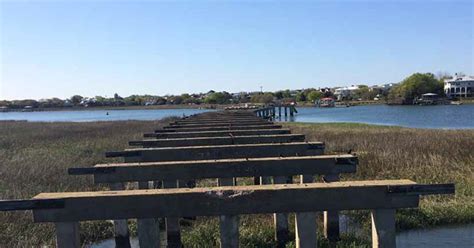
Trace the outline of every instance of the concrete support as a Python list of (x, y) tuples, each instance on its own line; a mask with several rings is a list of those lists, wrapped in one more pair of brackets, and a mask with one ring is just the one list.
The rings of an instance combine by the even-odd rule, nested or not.
[[(159, 223), (158, 219), (152, 218), (148, 218), (144, 219), (137, 219), (138, 236), (139, 244), (141, 248), (149, 248), (160, 247), (159, 227)], [(139, 184), (139, 189), (149, 189), (149, 181), (140, 181)]]
[[(275, 237), (275, 238), (277, 242), (277, 247), (280, 248), (284, 248), (289, 240), (288, 216), (288, 213), (275, 213), (274, 215)], [(287, 182), (288, 177), (282, 176), (278, 176), (273, 178), (274, 184), (286, 184)]]
[[(182, 247), (180, 230), (179, 219), (180, 218), (172, 217), (168, 217), (165, 221), (167, 236), (167, 247), (170, 248), (178, 248)], [(177, 181), (175, 180), (166, 180), (162, 182), (165, 189), (168, 188), (176, 188), (177, 186)]]
[[(220, 248), (239, 248), (239, 215), (224, 215), (219, 217), (220, 223)], [(234, 186), (234, 178), (218, 178), (218, 186)]]
[[(295, 235), (296, 237), (295, 242), (297, 248), (313, 248), (317, 247), (317, 233), (316, 212), (301, 212), (295, 214)], [(300, 183), (302, 184), (309, 183), (313, 183), (314, 179), (313, 175), (300, 175)]]
[(56, 224), (55, 222), (56, 234), (57, 238), (56, 239), (56, 247), (59, 248), (79, 248), (81, 247), (80, 243), (79, 226), (79, 222), (57, 222)]
[[(339, 215), (337, 211), (324, 211), (324, 235), (329, 241), (334, 242), (339, 240)], [(323, 179), (324, 179), (324, 181), (329, 183), (331, 182), (335, 182), (339, 181), (339, 175), (335, 174), (331, 174), (329, 175), (325, 175)]]
[[(114, 226), (114, 232), (115, 246), (118, 248), (129, 248), (131, 247), (129, 235), (128, 223), (126, 219), (121, 219), (123, 220), (113, 220)], [(113, 183), (111, 184), (110, 185), (110, 189), (114, 191), (125, 190), (124, 184), (122, 183)]]
[(372, 248), (396, 248), (395, 218), (395, 209), (376, 209), (371, 211), (372, 223)]

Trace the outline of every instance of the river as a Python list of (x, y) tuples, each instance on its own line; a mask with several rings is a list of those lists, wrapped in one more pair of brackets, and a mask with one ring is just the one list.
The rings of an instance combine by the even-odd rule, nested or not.
[[(474, 105), (467, 105), (404, 106), (372, 105), (350, 107), (332, 108), (317, 108), (311, 107), (298, 108), (298, 113), (293, 118), (287, 117), (277, 118), (277, 121), (291, 121), (315, 123), (346, 122), (386, 125), (420, 128), (449, 129), (470, 129), (474, 128)], [(94, 110), (60, 111), (24, 112), (0, 112), (0, 120), (25, 120), (35, 122), (65, 122), (69, 121), (74, 122), (103, 121), (134, 120), (154, 120), (172, 116), (179, 116), (188, 115), (205, 112), (211, 110), (189, 109), (144, 109), (140, 110)]]

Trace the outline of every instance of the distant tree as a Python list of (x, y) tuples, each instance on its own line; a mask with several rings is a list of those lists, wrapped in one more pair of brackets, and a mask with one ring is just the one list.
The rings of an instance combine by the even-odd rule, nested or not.
[(268, 92), (267, 92), (263, 94), (256, 94), (251, 97), (251, 102), (256, 103), (263, 103), (267, 104), (273, 102), (274, 97), (272, 93)]
[(415, 73), (405, 79), (398, 85), (392, 88), (389, 93), (388, 97), (389, 101), (394, 102), (400, 102), (406, 104), (411, 104), (415, 98), (419, 97), (423, 94), (428, 93), (435, 93), (439, 95), (443, 95), (444, 93), (443, 86), (444, 88), (444, 83), (436, 78), (432, 73)]
[(83, 97), (79, 95), (75, 95), (70, 98), (71, 102), (75, 105), (79, 105), (80, 103), (83, 99)]
[(301, 102), (306, 102), (307, 100), (307, 99), (306, 95), (304, 91), (300, 91), (302, 92), (298, 92), (296, 95), (296, 101)]
[(225, 104), (229, 102), (229, 100), (233, 97), (227, 92), (215, 92), (210, 94), (204, 99), (205, 103), (212, 104)]
[(322, 92), (315, 90), (313, 90), (308, 93), (307, 97), (309, 101), (314, 102), (316, 100), (321, 98), (323, 94)]

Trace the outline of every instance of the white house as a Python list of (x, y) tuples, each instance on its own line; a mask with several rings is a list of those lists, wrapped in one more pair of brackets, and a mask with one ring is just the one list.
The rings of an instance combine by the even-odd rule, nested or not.
[(344, 99), (350, 96), (358, 89), (359, 89), (359, 86), (355, 85), (351, 85), (353, 86), (346, 87), (336, 88), (334, 92), (334, 95), (338, 98), (336, 99), (340, 100)]
[(444, 89), (446, 96), (450, 98), (457, 97), (472, 97), (473, 95), (474, 81), (474, 77), (470, 76), (457, 76), (457, 75), (453, 77), (455, 78), (450, 79), (446, 79), (444, 83)]

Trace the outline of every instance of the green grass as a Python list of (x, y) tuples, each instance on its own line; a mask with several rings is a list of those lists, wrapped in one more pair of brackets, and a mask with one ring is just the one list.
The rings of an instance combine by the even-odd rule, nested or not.
[[(406, 178), (422, 183), (434, 183), (455, 182), (457, 193), (453, 196), (432, 196), (423, 198), (419, 209), (401, 210), (397, 212), (397, 228), (402, 229), (419, 228), (454, 223), (466, 223), (474, 221), (474, 159), (472, 151), (474, 144), (474, 130), (459, 130), (455, 131), (402, 128), (349, 123), (327, 124), (293, 124), (284, 124), (291, 128), (293, 132), (306, 134), (308, 140), (326, 142), (327, 153), (345, 153), (350, 150), (358, 154), (360, 161), (358, 172), (353, 175), (343, 175), (341, 180)], [(101, 186), (94, 186), (90, 176), (67, 176), (67, 168), (92, 166), (97, 163), (112, 162), (112, 159), (105, 159), (104, 152), (125, 149), (128, 141), (141, 138), (141, 135), (163, 125), (166, 121), (126, 121), (122, 122), (62, 123), (0, 122), (0, 199), (29, 198), (41, 192), (99, 190)], [(0, 216), (0, 247), (35, 247), (54, 244), (53, 226), (49, 224), (33, 224), (30, 212), (2, 212)], [(243, 215), (241, 219), (240, 233), (241, 247), (274, 247), (272, 220), (270, 215)], [(217, 218), (199, 218), (183, 227), (183, 241), (186, 247), (219, 247)], [(83, 244), (112, 237), (112, 224), (104, 221), (81, 222), (81, 237)], [(366, 238), (344, 236), (338, 247), (368, 247), (369, 243)], [(367, 211), (349, 211), (350, 215), (363, 224), (365, 233), (369, 232), (369, 216)], [(136, 235), (136, 222), (130, 219), (130, 228), (132, 235)], [(329, 247), (329, 243), (320, 236), (320, 247)], [(212, 180), (203, 180), (200, 185), (211, 184)], [(243, 183), (251, 181), (243, 179), (238, 181)], [(294, 226), (293, 216), (289, 225)], [(290, 243), (287, 247), (294, 247), (294, 243)]]

